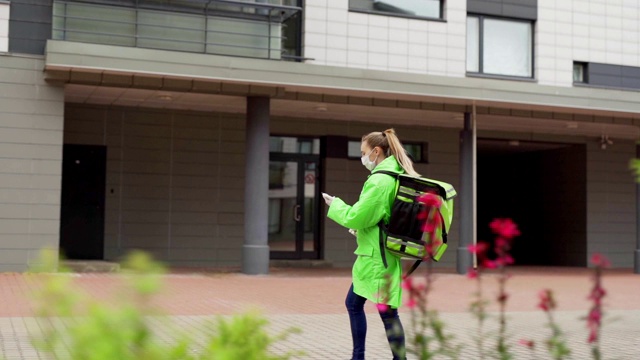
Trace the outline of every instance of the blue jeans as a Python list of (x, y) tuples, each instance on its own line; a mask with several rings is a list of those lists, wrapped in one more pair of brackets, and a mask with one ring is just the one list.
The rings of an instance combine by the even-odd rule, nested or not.
[[(366, 335), (367, 329), (367, 320), (365, 315), (364, 306), (367, 299), (358, 295), (353, 292), (353, 284), (352, 284), (346, 297), (345, 304), (349, 315), (353, 344), (352, 360), (364, 360)], [(380, 316), (384, 325), (386, 332), (388, 341), (391, 348), (394, 360), (401, 360), (405, 359), (405, 344), (404, 331), (398, 313), (397, 309), (390, 308), (386, 311), (379, 311)]]

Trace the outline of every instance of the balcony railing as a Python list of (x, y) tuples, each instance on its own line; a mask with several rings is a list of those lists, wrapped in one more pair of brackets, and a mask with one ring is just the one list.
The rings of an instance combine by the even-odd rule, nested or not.
[(168, 50), (270, 59), (300, 60), (300, 20), (303, 12), (300, 7), (270, 3), (265, 1), (191, 0), (100, 0), (96, 1), (54, 1), (53, 16), (53, 39), (71, 41)]

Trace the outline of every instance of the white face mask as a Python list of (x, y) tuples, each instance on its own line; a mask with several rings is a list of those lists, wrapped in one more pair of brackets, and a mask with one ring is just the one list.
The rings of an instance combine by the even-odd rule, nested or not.
[(376, 166), (377, 155), (376, 157), (372, 162), (369, 157), (371, 153), (372, 153), (374, 149), (372, 149), (369, 153), (369, 154), (362, 156), (361, 159), (362, 164), (370, 171), (372, 171)]

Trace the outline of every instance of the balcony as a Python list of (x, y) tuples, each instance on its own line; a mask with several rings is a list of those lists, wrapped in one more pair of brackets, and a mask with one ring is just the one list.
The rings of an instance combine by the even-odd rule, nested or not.
[(60, 1), (55, 0), (53, 4), (53, 39), (69, 41), (211, 54), (279, 60), (301, 60), (301, 29), (302, 9), (297, 0), (127, 0)]

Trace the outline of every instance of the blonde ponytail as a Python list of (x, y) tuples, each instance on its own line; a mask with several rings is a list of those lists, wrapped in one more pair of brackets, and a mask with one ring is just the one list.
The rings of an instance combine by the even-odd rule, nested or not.
[(382, 132), (373, 132), (363, 136), (362, 141), (367, 143), (372, 148), (379, 147), (384, 151), (386, 156), (394, 155), (397, 161), (407, 174), (414, 176), (421, 176), (414, 170), (413, 163), (409, 157), (396, 134), (394, 129), (390, 128)]
[(389, 148), (390, 153), (395, 156), (398, 162), (407, 174), (414, 176), (421, 176), (415, 170), (412, 162), (402, 144), (396, 134), (394, 129), (392, 128), (384, 131), (383, 134), (386, 138), (388, 142)]

